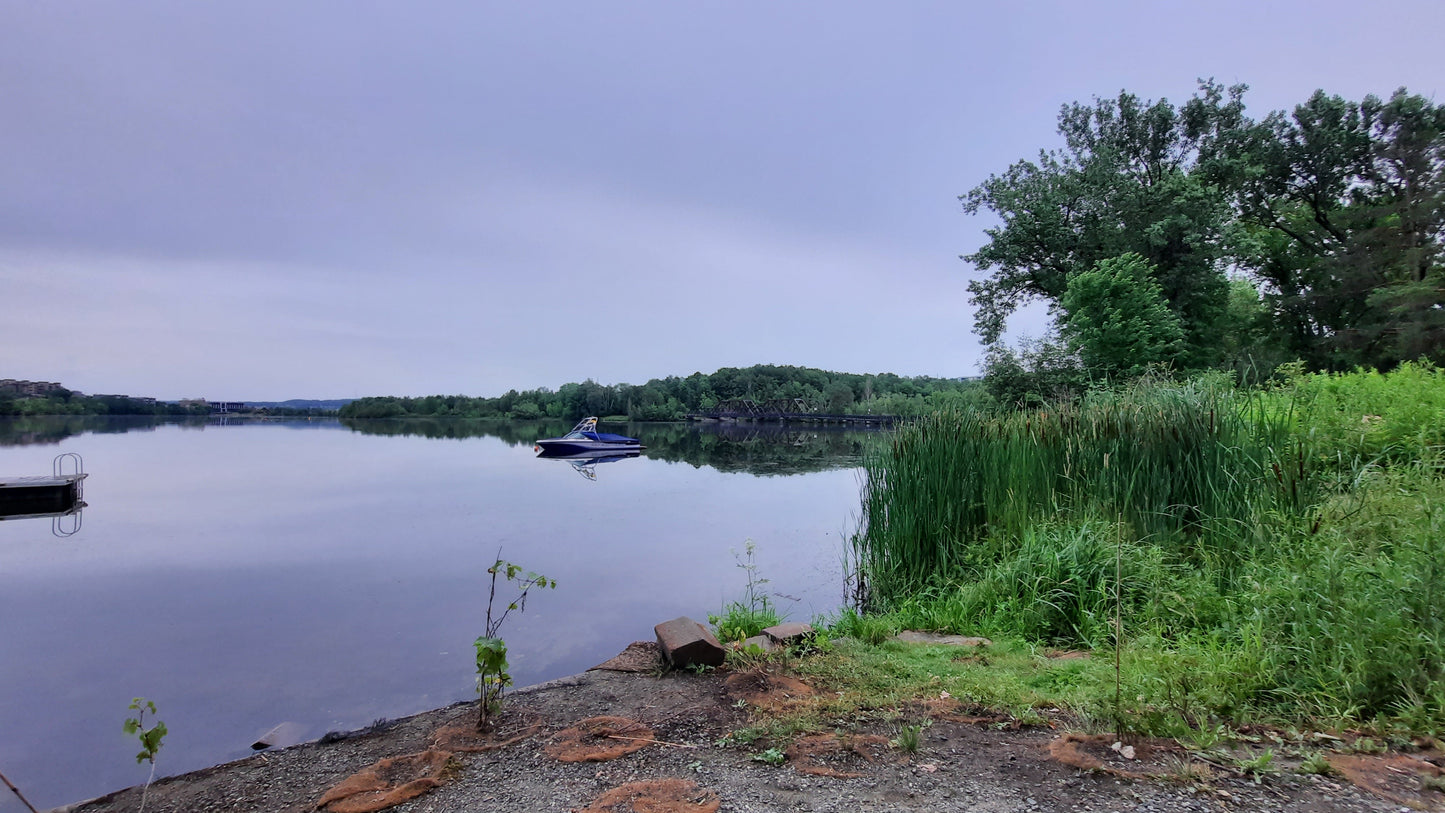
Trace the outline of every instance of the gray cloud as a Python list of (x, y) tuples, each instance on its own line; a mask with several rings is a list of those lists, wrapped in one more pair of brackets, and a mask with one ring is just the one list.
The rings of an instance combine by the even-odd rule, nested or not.
[(1435, 93), (1445, 61), (1432, 39), (1445, 24), (1441, 4), (1419, 0), (1358, 20), (1344, 2), (1198, 5), (1038, 3), (992, 8), (945, 4), (655, 4), (5, 3), (0, 13), (0, 376), (59, 379), (87, 391), (254, 399), (443, 392), (485, 394), (588, 377), (612, 383), (759, 362), (944, 375), (973, 373), (978, 357), (963, 289), (971, 270), (955, 258), (980, 243), (984, 221), (959, 215), (955, 195), (1050, 143), (1058, 105), (1125, 87), (1146, 96), (1187, 97), (1197, 76), (1250, 82), (1253, 112), (1294, 104), (1318, 86), (1353, 97), (1403, 86)]

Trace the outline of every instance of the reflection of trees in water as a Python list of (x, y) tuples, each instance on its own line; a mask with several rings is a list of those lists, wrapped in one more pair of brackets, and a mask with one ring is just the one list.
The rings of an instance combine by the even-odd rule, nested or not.
[[(816, 426), (719, 422), (715, 423), (628, 423), (624, 428), (616, 424), (602, 428), (642, 439), (650, 458), (731, 472), (745, 472), (757, 475), (786, 475), (860, 466), (866, 446), (884, 434), (878, 431)], [(537, 438), (561, 436), (572, 428), (572, 423), (546, 420), (522, 421), (476, 419), (342, 419), (339, 423), (331, 419), (300, 420), (280, 418), (265, 421), (290, 428), (344, 427), (362, 434), (424, 437), (434, 439), (498, 438), (509, 445), (531, 447)], [(119, 433), (154, 430), (163, 426), (199, 429), (217, 426), (217, 419), (204, 417), (178, 418), (138, 416), (37, 416), (0, 419), (0, 446), (58, 444), (70, 437), (91, 433)], [(232, 420), (228, 423), (253, 423), (259, 419)]]
[(539, 420), (476, 419), (456, 418), (418, 418), (362, 419), (341, 418), (341, 425), (361, 434), (395, 436), (416, 436), (434, 439), (462, 439), (480, 437), (495, 437), (512, 446), (524, 445), (531, 447), (537, 438), (555, 437), (567, 433), (575, 425), (570, 422)]
[(134, 431), (152, 431), (158, 426), (169, 423), (180, 423), (203, 419), (168, 419), (159, 417), (141, 416), (110, 417), (106, 416), (78, 416), (42, 416), (7, 418), (0, 418), (0, 446), (17, 446), (58, 444), (71, 437), (88, 433), (101, 434), (116, 434)]
[(880, 432), (815, 426), (738, 423), (672, 424), (639, 426), (638, 431), (645, 432), (646, 456), (658, 459), (689, 464), (695, 467), (709, 466), (723, 472), (745, 472), (757, 475), (787, 475), (861, 466), (865, 446), (880, 437)]
[(8, 418), (0, 418), (0, 446), (16, 446), (58, 444), (72, 437), (88, 434), (120, 434), (130, 432), (154, 431), (160, 427), (167, 426), (198, 430), (214, 427), (241, 425), (247, 423), (270, 423), (291, 428), (339, 428), (339, 424), (333, 419), (275, 418), (252, 416), (196, 416), (184, 417), (162, 416), (78, 416), (39, 416)]
[[(745, 472), (757, 475), (785, 475), (860, 466), (866, 445), (880, 437), (880, 432), (835, 427), (721, 422), (717, 423), (627, 423), (624, 429), (615, 424), (604, 429), (639, 438), (646, 447), (644, 457), (688, 464), (696, 467), (709, 466), (724, 472)], [(560, 436), (572, 428), (571, 422), (446, 419), (393, 419), (371, 420), (342, 419), (342, 424), (363, 434), (419, 436), (438, 439), (457, 439), (473, 437), (495, 437), (511, 445), (530, 446), (539, 438)]]

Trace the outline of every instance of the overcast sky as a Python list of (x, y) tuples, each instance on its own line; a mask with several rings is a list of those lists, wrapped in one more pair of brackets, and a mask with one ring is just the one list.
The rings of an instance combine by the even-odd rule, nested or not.
[[(1252, 2), (649, 3), (79, 2), (0, 0), (0, 377), (55, 380), (86, 392), (257, 400), (449, 393), (481, 395), (590, 379), (609, 384), (767, 362), (849, 371), (956, 376), (977, 373), (980, 358), (965, 287), (974, 270), (957, 257), (978, 247), (986, 220), (963, 215), (956, 197), (1013, 162), (1055, 145), (1059, 106), (1123, 90), (1183, 102), (1202, 76), (1250, 84), (1249, 111), (1256, 116), (1303, 101), (1316, 87), (1354, 99), (1403, 87), (1439, 99), (1445, 92), (1445, 2), (1404, 0), (1380, 6), (1335, 0)], [(1040, 332), (1037, 309), (1016, 321), (1015, 331)]]

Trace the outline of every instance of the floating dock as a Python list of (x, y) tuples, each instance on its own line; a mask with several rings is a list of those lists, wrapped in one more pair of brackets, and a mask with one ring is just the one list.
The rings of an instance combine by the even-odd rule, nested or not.
[(75, 528), (79, 528), (78, 517), (80, 509), (84, 507), (82, 483), (87, 476), (81, 457), (75, 453), (62, 453), (53, 460), (51, 476), (38, 476), (0, 477), (0, 520), (45, 517), (61, 517), (74, 515), (76, 519)]
[(82, 482), (88, 475), (83, 473), (46, 476), (0, 477), (0, 520), (65, 515), (85, 506), (82, 500)]

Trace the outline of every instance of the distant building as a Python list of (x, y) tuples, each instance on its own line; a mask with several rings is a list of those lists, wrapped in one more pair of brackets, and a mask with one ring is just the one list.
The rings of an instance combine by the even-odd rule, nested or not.
[(43, 397), (66, 389), (59, 382), (44, 382), (10, 379), (0, 379), (0, 392), (7, 392), (29, 397)]
[(245, 409), (245, 402), (216, 402), (211, 405), (213, 413), (221, 413), (238, 412)]

